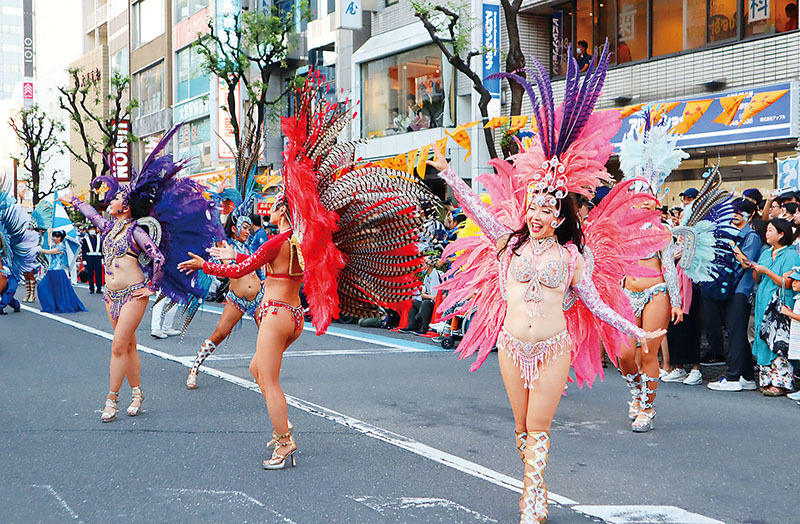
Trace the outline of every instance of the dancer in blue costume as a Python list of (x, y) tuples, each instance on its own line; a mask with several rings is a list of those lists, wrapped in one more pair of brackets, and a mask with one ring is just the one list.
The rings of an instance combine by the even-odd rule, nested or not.
[(83, 312), (87, 310), (76, 294), (67, 273), (68, 261), (66, 249), (63, 243), (65, 235), (62, 231), (54, 231), (52, 235), (53, 247), (49, 249), (41, 249), (41, 253), (51, 255), (49, 269), (38, 285), (39, 300), (42, 311), (50, 313), (68, 313)]

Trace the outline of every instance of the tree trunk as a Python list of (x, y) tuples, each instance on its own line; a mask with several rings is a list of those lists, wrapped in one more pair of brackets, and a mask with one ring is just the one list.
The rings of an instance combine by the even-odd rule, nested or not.
[(41, 201), (40, 194), (40, 170), (38, 164), (32, 164), (30, 172), (31, 172), (31, 179), (32, 201), (34, 207)]
[[(517, 1), (510, 2), (507, 0), (503, 0), (502, 3), (506, 24), (509, 46), (509, 50), (506, 59), (506, 72), (515, 72), (524, 78), (526, 76), (524, 70), (526, 63), (524, 54), (521, 49), (521, 44), (518, 21), (518, 15), (521, 2)], [(524, 91), (523, 87), (514, 81), (509, 82), (511, 92), (510, 111), (510, 116), (517, 116), (521, 114)], [(518, 148), (515, 141), (510, 144), (503, 147), (503, 153), (506, 158), (518, 152)]]

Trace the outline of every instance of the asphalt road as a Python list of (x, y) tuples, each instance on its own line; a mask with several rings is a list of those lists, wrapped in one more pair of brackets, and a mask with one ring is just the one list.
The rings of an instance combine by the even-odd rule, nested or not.
[[(286, 354), (281, 378), (300, 450), (296, 469), (264, 472), (261, 467), (270, 430), (262, 397), (254, 386), (247, 367), (254, 349), (255, 325), (247, 320), (211, 358), (195, 392), (184, 389), (187, 365), (219, 317), (213, 306), (197, 317), (184, 341), (151, 339), (147, 317), (138, 332), (143, 364), (144, 414), (132, 419), (122, 413), (116, 422), (101, 425), (98, 414), (106, 394), (110, 329), (99, 296), (77, 289), (90, 312), (55, 317), (38, 313), (38, 306), (0, 318), (0, 480), (0, 522), (276, 522), (319, 523), (516, 522), (522, 468), (513, 445), (513, 422), (494, 356), (476, 373), (469, 373), (468, 364), (421, 338), (335, 324), (323, 338), (306, 331)], [(583, 513), (602, 516), (610, 523), (754, 524), (799, 522), (794, 486), (800, 481), (794, 444), (800, 431), (799, 408), (787, 399), (768, 399), (754, 392), (720, 393), (680, 384), (660, 385), (655, 432), (632, 434), (626, 415), (627, 388), (614, 370), (591, 390), (570, 387), (558, 411), (552, 432), (553, 448), (546, 477), (553, 499), (550, 522), (560, 524), (599, 522)], [(121, 408), (127, 407), (127, 385), (121, 392)]]

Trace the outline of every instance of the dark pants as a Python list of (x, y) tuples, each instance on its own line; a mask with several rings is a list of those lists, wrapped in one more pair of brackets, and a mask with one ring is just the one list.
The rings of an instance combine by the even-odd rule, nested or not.
[(723, 326), (728, 330), (730, 343), (730, 329), (731, 323), (727, 317), (727, 315), (732, 299), (723, 301), (704, 298), (702, 304), (702, 311), (704, 322), (704, 329), (707, 341), (709, 346), (707, 358), (715, 358), (719, 360), (725, 360), (724, 339), (724, 333)]
[(18, 310), (20, 307), (20, 303), (14, 297), (15, 294), (18, 287), (18, 281), (14, 276), (10, 275), (7, 278), (7, 282), (5, 288), (0, 291), (0, 311), (7, 306), (11, 306), (14, 310)]
[(692, 301), (689, 314), (685, 314), (681, 323), (677, 324), (670, 323), (667, 334), (669, 349), (670, 361), (671, 365), (679, 367), (700, 364), (700, 344), (702, 332), (701, 328), (702, 300), (698, 286), (694, 283)]
[(414, 299), (408, 316), (408, 325), (406, 329), (411, 331), (415, 331), (423, 333), (427, 332), (429, 327), (430, 321), (432, 317), (434, 301), (429, 299)]
[(737, 381), (741, 377), (752, 382), (754, 378), (754, 365), (752, 355), (752, 349), (748, 339), (748, 327), (751, 310), (751, 306), (747, 296), (736, 293), (730, 300), (725, 302), (707, 301), (711, 306), (704, 306), (704, 310), (707, 329), (706, 335), (710, 345), (710, 354), (715, 355), (722, 355), (722, 324), (724, 323), (728, 336), (727, 372), (726, 377), (728, 381)]
[(99, 292), (102, 288), (102, 258), (98, 256), (86, 256), (85, 258), (87, 275), (88, 275), (88, 283), (90, 291), (94, 293), (95, 289)]

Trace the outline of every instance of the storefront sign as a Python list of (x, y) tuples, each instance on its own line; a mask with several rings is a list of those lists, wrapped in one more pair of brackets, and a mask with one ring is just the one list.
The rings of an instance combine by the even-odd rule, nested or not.
[(749, 23), (770, 19), (771, 7), (771, 0), (748, 0), (747, 14), (748, 14), (747, 18)]
[[(713, 101), (703, 115), (685, 134), (680, 135), (676, 145), (683, 148), (692, 148), (791, 138), (798, 136), (798, 85), (794, 82), (786, 82), (756, 88), (715, 94)], [(667, 120), (670, 127), (680, 124), (683, 118), (686, 102), (708, 100), (709, 96), (660, 102), (664, 105), (676, 104), (665, 112), (663, 118)], [(786, 89), (788, 92), (755, 114), (742, 122), (742, 118), (754, 96), (762, 93), (779, 92)], [(729, 125), (715, 121), (724, 109), (719, 99), (741, 95), (743, 99)], [(644, 122), (641, 113), (635, 113), (623, 119), (623, 125), (612, 141), (617, 150), (625, 134), (633, 128), (640, 128)], [(752, 107), (747, 114), (753, 114)]]
[(203, 96), (186, 101), (175, 105), (173, 109), (173, 119), (175, 123), (180, 123), (195, 119), (200, 117), (209, 115), (209, 105), (207, 96)]
[(33, 78), (34, 74), (34, 59), (33, 36), (33, 8), (32, 4), (33, 0), (23, 0), (23, 51), (24, 77), (29, 78)]
[(351, 29), (358, 30), (362, 29), (363, 25), (362, 4), (361, 0), (340, 0), (342, 9), (340, 27), (344, 29)]
[(562, 74), (563, 67), (562, 60), (562, 45), (561, 45), (563, 34), (563, 10), (558, 10), (551, 16), (551, 75), (558, 76)]
[(128, 140), (128, 134), (130, 131), (130, 120), (120, 120), (117, 125), (117, 139), (112, 154), (111, 169), (112, 175), (121, 181), (126, 181), (130, 180), (130, 150)]
[(173, 29), (174, 49), (179, 50), (198, 39), (198, 35), (208, 34), (209, 30), (208, 24), (209, 8), (207, 7), (177, 23)]
[(31, 82), (24, 82), (23, 85), (23, 98), (26, 100), (32, 100), (34, 97), (34, 92), (33, 83)]
[[(230, 148), (236, 147), (235, 136), (231, 119), (230, 114), (226, 109), (228, 106), (228, 95), (229, 91), (226, 83), (219, 79), (218, 84), (218, 111), (217, 120), (218, 150), (218, 158), (230, 160), (234, 158), (233, 153)], [(234, 95), (237, 115), (241, 116), (241, 101), (240, 88), (237, 84)]]
[(800, 187), (800, 156), (777, 159), (777, 188), (794, 187)]
[(482, 75), (484, 79), (483, 84), (492, 96), (492, 99), (489, 104), (489, 116), (498, 116), (500, 113), (500, 100), (501, 84), (499, 78), (491, 79), (487, 79), (487, 77), (500, 72), (500, 59), (499, 22), (500, 18), (499, 13), (499, 4), (492, 2), (483, 2), (483, 27), (482, 44), (483, 48), (487, 50), (482, 57)]

